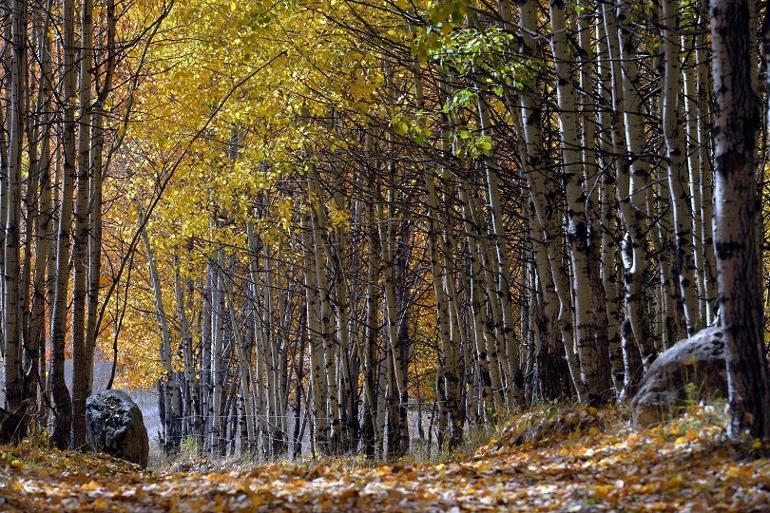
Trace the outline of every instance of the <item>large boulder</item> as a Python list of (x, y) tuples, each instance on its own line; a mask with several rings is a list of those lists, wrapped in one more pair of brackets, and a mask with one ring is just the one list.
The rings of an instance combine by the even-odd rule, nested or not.
[(643, 427), (658, 423), (675, 413), (690, 401), (707, 400), (727, 396), (727, 385), (724, 335), (720, 326), (705, 328), (689, 338), (681, 340), (664, 352), (652, 363), (641, 381), (638, 393), (632, 401), (634, 426)]
[(148, 462), (149, 442), (141, 411), (134, 401), (124, 392), (115, 390), (107, 390), (88, 397), (86, 405), (87, 431), (88, 442), (94, 449), (137, 464), (145, 468)]

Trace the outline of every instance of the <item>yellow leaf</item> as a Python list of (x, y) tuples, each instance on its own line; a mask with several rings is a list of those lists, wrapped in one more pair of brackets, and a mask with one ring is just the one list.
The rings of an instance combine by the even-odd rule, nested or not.
[(611, 485), (594, 485), (593, 490), (596, 495), (601, 498), (606, 498), (611, 493), (616, 490), (615, 485)]
[(101, 498), (97, 498), (92, 504), (93, 509), (101, 510), (108, 509), (108, 505), (106, 501), (105, 500)]
[(80, 487), (80, 490), (86, 492), (93, 491), (100, 488), (100, 484), (93, 480), (85, 484)]
[(635, 447), (640, 441), (640, 436), (636, 433), (632, 433), (627, 437), (626, 442), (626, 444), (630, 447)]
[(636, 488), (639, 493), (644, 494), (648, 494), (657, 491), (658, 486), (654, 483), (647, 483)]
[(673, 476), (667, 481), (668, 488), (671, 490), (678, 490), (682, 485), (684, 481), (682, 474), (678, 473)]
[(741, 470), (739, 466), (729, 466), (725, 471), (725, 476), (729, 479), (735, 479), (739, 478), (741, 474)]

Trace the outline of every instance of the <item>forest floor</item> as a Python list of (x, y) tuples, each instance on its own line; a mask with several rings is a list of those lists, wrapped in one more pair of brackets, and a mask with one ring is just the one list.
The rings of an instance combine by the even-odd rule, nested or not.
[(612, 409), (539, 409), (519, 416), (474, 452), (428, 463), (405, 460), (388, 464), (372, 464), (356, 458), (260, 465), (210, 463), (193, 461), (144, 472), (109, 457), (58, 451), (29, 441), (15, 448), (0, 447), (0, 512), (125, 512), (140, 513), (163, 512), (316, 511), (320, 512), (471, 511), (527, 511), (591, 512), (612, 511), (770, 512), (770, 460), (754, 458), (759, 443), (737, 448), (726, 443), (722, 407), (693, 407), (683, 416), (664, 425), (640, 431), (629, 429), (625, 412)]

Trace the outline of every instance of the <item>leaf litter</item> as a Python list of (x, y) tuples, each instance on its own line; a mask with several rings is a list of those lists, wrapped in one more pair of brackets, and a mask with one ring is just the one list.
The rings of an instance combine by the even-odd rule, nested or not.
[(637, 431), (629, 428), (624, 410), (575, 407), (554, 413), (542, 408), (519, 416), (473, 453), (430, 464), (407, 459), (375, 465), (358, 458), (340, 458), (298, 463), (282, 462), (255, 466), (241, 465), (228, 470), (215, 462), (199, 462), (143, 472), (131, 465), (108, 456), (60, 451), (28, 440), (18, 447), (0, 447), (0, 513), (96, 512), (107, 513), (341, 512), (346, 511), (376, 512), (553, 511), (564, 512), (653, 511), (770, 513), (770, 460), (758, 457), (761, 443), (733, 446), (726, 440), (723, 414), (714, 406), (691, 406), (685, 414), (663, 425)]

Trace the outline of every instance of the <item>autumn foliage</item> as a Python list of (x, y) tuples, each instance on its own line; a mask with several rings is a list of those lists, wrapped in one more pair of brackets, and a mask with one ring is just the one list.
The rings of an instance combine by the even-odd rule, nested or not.
[(17, 448), (4, 448), (0, 465), (0, 509), (9, 513), (79, 511), (134, 513), (142, 511), (187, 512), (285, 511), (429, 511), (433, 510), (508, 511), (730, 511), (759, 512), (769, 502), (770, 465), (766, 459), (746, 459), (749, 455), (725, 443), (724, 417), (715, 406), (692, 407), (678, 420), (642, 432), (628, 429), (623, 410), (568, 409), (550, 408), (532, 410), (505, 427), (471, 454), (448, 457), (440, 462), (422, 463), (410, 459), (375, 465), (356, 459), (270, 464), (253, 467), (245, 462), (218, 463), (193, 460), (143, 474), (123, 463), (106, 457), (60, 452), (28, 442)]

